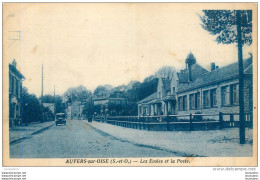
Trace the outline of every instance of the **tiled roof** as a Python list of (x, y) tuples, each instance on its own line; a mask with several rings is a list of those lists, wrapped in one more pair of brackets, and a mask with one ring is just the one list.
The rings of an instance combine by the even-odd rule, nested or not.
[(9, 70), (10, 70), (16, 74), (19, 78), (24, 79), (26, 78), (13, 66), (14, 65), (9, 64)]
[(178, 77), (180, 83), (188, 82), (188, 70), (186, 69), (184, 70), (180, 71), (182, 72), (177, 73)]
[[(189, 83), (180, 83), (178, 87), (178, 92), (186, 91), (187, 90), (197, 88), (203, 85), (210, 83), (224, 80), (224, 79), (233, 77), (237, 75), (238, 75), (238, 64), (237, 62), (229, 65), (215, 70), (204, 74), (200, 76), (200, 77)], [(249, 59), (244, 60), (244, 67), (245, 73), (250, 73), (250, 71), (252, 75), (252, 67), (249, 66), (252, 66), (252, 58), (247, 58)]]
[(171, 101), (172, 99), (172, 101), (176, 100), (176, 97), (173, 95), (168, 95), (162, 99), (164, 100), (162, 101)]
[[(191, 66), (191, 70), (192, 80), (194, 80), (199, 77), (203, 74), (207, 73), (208, 71), (204, 68), (199, 65), (199, 64), (196, 63)], [(182, 72), (177, 73), (179, 81), (179, 82), (183, 83), (181, 82), (189, 82), (188, 75), (188, 69), (185, 69), (181, 71)]]
[(157, 99), (155, 99), (149, 102), (149, 104), (157, 104), (161, 103), (161, 101), (158, 97)]
[(244, 73), (247, 74), (252, 74), (253, 71), (252, 64), (250, 65), (246, 68), (244, 68)]
[(157, 92), (156, 92), (151, 95), (145, 98), (138, 102), (138, 104), (143, 103), (147, 103), (152, 100), (156, 98), (157, 98)]

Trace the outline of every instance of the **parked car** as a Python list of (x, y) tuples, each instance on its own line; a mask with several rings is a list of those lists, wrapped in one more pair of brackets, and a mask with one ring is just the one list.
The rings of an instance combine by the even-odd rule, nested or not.
[(59, 123), (60, 124), (66, 125), (66, 117), (65, 113), (57, 113), (55, 117), (55, 121), (56, 127)]

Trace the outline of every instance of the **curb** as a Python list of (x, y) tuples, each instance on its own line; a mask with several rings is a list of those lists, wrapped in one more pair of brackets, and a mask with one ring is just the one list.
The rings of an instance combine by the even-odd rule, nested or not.
[(92, 128), (96, 131), (104, 135), (109, 136), (115, 139), (120, 141), (127, 142), (140, 147), (144, 147), (158, 150), (164, 151), (175, 154), (181, 157), (204, 157), (206, 156), (201, 156), (199, 155), (186, 153), (178, 151), (175, 151), (164, 148), (157, 146), (150, 145), (137, 143), (132, 141), (130, 141), (126, 139), (122, 139), (112, 135), (94, 127), (88, 123), (87, 122), (83, 122)]
[(24, 137), (12, 140), (9, 142), (9, 145), (13, 145), (13, 144), (17, 143), (26, 139), (30, 139), (28, 138), (31, 137), (33, 135), (38, 134), (48, 129), (55, 124), (52, 124), (48, 126), (34, 132)]

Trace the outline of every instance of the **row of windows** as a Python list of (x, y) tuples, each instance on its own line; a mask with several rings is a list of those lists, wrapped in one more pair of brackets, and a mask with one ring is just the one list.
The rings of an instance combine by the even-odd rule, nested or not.
[(126, 104), (126, 101), (118, 100), (111, 100), (110, 99), (109, 104)]
[[(222, 106), (238, 105), (239, 103), (239, 88), (238, 84), (231, 84), (233, 85), (229, 85), (221, 87), (221, 102)], [(203, 91), (203, 107), (206, 108), (217, 107), (218, 102), (217, 93), (217, 89), (215, 88), (212, 89)], [(201, 97), (200, 92), (195, 92), (197, 93), (189, 94), (189, 108), (190, 110), (197, 109), (201, 108)], [(187, 95), (182, 96), (178, 97), (178, 109), (181, 111), (186, 111), (187, 109)]]

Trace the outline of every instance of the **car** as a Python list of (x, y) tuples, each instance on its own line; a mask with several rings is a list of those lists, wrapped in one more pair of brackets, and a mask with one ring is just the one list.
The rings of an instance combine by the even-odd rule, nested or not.
[(66, 117), (65, 113), (57, 113), (55, 117), (55, 121), (56, 127), (59, 123), (60, 124), (66, 125)]

